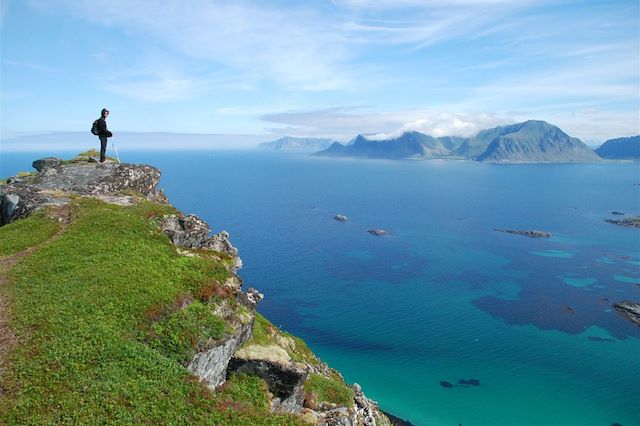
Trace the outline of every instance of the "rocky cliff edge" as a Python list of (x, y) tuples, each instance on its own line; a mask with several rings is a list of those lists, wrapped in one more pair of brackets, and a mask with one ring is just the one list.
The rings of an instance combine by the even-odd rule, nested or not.
[[(347, 386), (340, 373), (330, 368), (313, 354), (301, 339), (280, 330), (254, 310), (263, 295), (254, 289), (242, 290), (242, 281), (234, 272), (243, 265), (225, 230), (211, 236), (210, 226), (195, 215), (189, 215), (173, 210), (172, 214), (165, 214), (154, 222), (172, 243), (177, 253), (182, 256), (217, 256), (223, 260), (229, 273), (224, 282), (213, 290), (224, 297), (212, 298), (211, 308), (214, 314), (225, 321), (224, 332), (193, 345), (195, 349), (185, 358), (176, 360), (215, 392), (223, 387), (230, 376), (241, 373), (259, 377), (267, 384), (270, 410), (275, 413), (294, 413), (304, 423), (320, 425), (390, 425), (391, 421), (379, 409), (377, 403), (367, 398), (357, 384)], [(37, 211), (53, 206), (64, 206), (83, 198), (98, 199), (105, 203), (127, 207), (149, 201), (155, 203), (169, 205), (166, 197), (158, 187), (161, 171), (148, 165), (121, 164), (113, 161), (98, 163), (86, 153), (71, 160), (48, 158), (35, 161), (33, 165), (37, 172), (20, 175), (6, 179), (0, 187), (0, 224), (5, 225), (27, 217)], [(195, 298), (182, 299), (177, 309), (185, 311), (193, 305)]]

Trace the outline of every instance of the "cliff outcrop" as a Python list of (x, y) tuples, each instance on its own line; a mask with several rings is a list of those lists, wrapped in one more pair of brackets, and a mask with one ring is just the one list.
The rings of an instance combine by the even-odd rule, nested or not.
[[(10, 293), (0, 292), (3, 301), (13, 300), (18, 349), (6, 377), (0, 377), (0, 391), (5, 389), (9, 397), (0, 406), (9, 422), (78, 419), (78, 423), (107, 421), (103, 416), (123, 416), (136, 424), (144, 414), (132, 401), (143, 398), (136, 404), (167, 407), (163, 415), (189, 422), (219, 424), (253, 424), (260, 418), (260, 424), (391, 425), (376, 403), (366, 398), (359, 385), (347, 386), (341, 375), (315, 356), (302, 340), (280, 330), (254, 310), (264, 296), (253, 288), (243, 291), (241, 278), (235, 272), (243, 265), (225, 230), (211, 236), (211, 227), (196, 215), (186, 215), (174, 209), (158, 186), (161, 172), (152, 166), (114, 163), (90, 163), (88, 155), (70, 161), (48, 158), (33, 162), (37, 172), (7, 179), (0, 189), (2, 230), (9, 232), (22, 221), (41, 220), (53, 229), (29, 251), (45, 247), (49, 252), (42, 261), (54, 270), (69, 268), (70, 279), (51, 277), (39, 287), (31, 284), (39, 278), (22, 272), (8, 278)], [(102, 259), (115, 262), (124, 271), (141, 271), (141, 265), (163, 261), (164, 256), (177, 267), (141, 277), (115, 273), (106, 278), (96, 272)], [(168, 373), (195, 378), (209, 390), (200, 390), (185, 378), (185, 410), (196, 404), (199, 413), (177, 414), (183, 403), (154, 401), (175, 390)], [(42, 400), (21, 391), (29, 385), (26, 370), (41, 371), (38, 362), (60, 371), (79, 369), (77, 373), (48, 375)], [(43, 354), (55, 352), (47, 347), (51, 340), (79, 352), (76, 357), (35, 359), (16, 364), (22, 350), (30, 352), (29, 344), (37, 345)], [(101, 403), (103, 388), (93, 394), (92, 385), (83, 384), (84, 370), (109, 370), (108, 395), (118, 395), (106, 405)], [(86, 235), (94, 222), (126, 227), (140, 241), (128, 241), (119, 233), (112, 243), (100, 234)], [(50, 317), (22, 315), (29, 304), (56, 285), (55, 294), (44, 297), (39, 309), (55, 316), (60, 332), (53, 331)], [(80, 249), (79, 242), (106, 245), (115, 253), (102, 256), (98, 253), (73, 253), (65, 260), (64, 244)], [(68, 209), (68, 242), (56, 224), (59, 219), (55, 209)], [(152, 378), (144, 378), (161, 364), (167, 373), (160, 372), (159, 391), (153, 392)], [(128, 349), (108, 358), (116, 335)], [(134, 377), (144, 383), (140, 397), (130, 383)], [(76, 393), (86, 399), (75, 405), (65, 399)], [(88, 291), (89, 286), (94, 296), (77, 298), (73, 291)], [(20, 302), (25, 286), (30, 287), (31, 299)], [(82, 411), (94, 398), (100, 405)], [(6, 253), (27, 254), (20, 246)], [(158, 359), (150, 365), (141, 353)], [(91, 373), (94, 382), (107, 373)], [(28, 415), (19, 407), (34, 406)], [(85, 276), (76, 276), (81, 262)], [(171, 288), (173, 281), (183, 283), (181, 288)], [(64, 389), (57, 402), (54, 390)], [(72, 298), (71, 309), (61, 306)], [(167, 280), (166, 274), (175, 274), (175, 281)], [(137, 371), (121, 375), (119, 369)], [(110, 319), (111, 311), (122, 317)], [(149, 412), (150, 420), (161, 414)], [(102, 335), (93, 330), (97, 327), (104, 330)], [(95, 302), (97, 307), (81, 306)], [(49, 300), (61, 296), (60, 302)]]

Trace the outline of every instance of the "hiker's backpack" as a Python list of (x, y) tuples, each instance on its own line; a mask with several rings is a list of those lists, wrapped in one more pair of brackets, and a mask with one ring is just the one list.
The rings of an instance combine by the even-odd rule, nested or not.
[(92, 126), (91, 131), (92, 134), (97, 135), (99, 134), (98, 129), (98, 119), (97, 119), (93, 122)]

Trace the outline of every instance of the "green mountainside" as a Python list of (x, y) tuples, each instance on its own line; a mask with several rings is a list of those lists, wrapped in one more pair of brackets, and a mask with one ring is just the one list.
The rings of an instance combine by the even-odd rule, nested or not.
[(396, 138), (384, 140), (375, 140), (359, 135), (346, 146), (336, 142), (327, 149), (313, 154), (319, 156), (398, 159), (446, 159), (469, 160), (498, 163), (578, 162), (593, 162), (601, 160), (593, 151), (578, 139), (570, 137), (557, 127), (543, 121), (530, 120), (522, 123), (506, 126), (502, 126), (480, 131), (477, 135), (467, 138), (450, 136), (437, 138), (417, 132), (408, 132)]
[(180, 213), (157, 188), (160, 172), (152, 167), (108, 162), (101, 164), (89, 163), (87, 154), (69, 162), (51, 158), (34, 163), (40, 172), (9, 178), (0, 187), (1, 220), (0, 245), (0, 424), (16, 425), (67, 424), (321, 425), (389, 425), (390, 421), (357, 385), (347, 386), (341, 375), (316, 357), (302, 340), (280, 330), (254, 310), (262, 295), (252, 288), (243, 292), (241, 279), (235, 273), (241, 262), (225, 231), (211, 236), (208, 225), (195, 216)]
[[(349, 145), (343, 145), (336, 142), (327, 149), (314, 154), (321, 156), (348, 157), (374, 158), (395, 159), (418, 158), (436, 157), (446, 155), (448, 151), (443, 142), (433, 137), (417, 132), (407, 132), (396, 138), (385, 140), (373, 140), (361, 135), (356, 136)], [(446, 144), (452, 144), (448, 139)]]

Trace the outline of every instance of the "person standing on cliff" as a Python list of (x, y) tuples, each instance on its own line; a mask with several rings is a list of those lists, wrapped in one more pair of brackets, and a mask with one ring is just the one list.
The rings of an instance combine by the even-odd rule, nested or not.
[(108, 130), (106, 121), (109, 114), (109, 112), (105, 107), (101, 111), (101, 117), (97, 121), (97, 131), (101, 146), (100, 153), (100, 163), (104, 162), (106, 158), (107, 138), (111, 137), (114, 135)]

